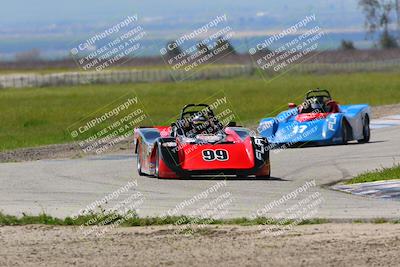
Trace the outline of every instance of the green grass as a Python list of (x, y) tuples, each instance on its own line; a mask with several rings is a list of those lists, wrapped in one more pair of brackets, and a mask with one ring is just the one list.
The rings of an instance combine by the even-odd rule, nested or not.
[[(133, 212), (133, 216), (125, 220), (120, 226), (140, 226), (163, 225), (184, 225), (189, 224), (198, 225), (202, 224), (211, 225), (239, 225), (243, 226), (262, 225), (276, 225), (280, 224), (279, 220), (276, 220), (263, 217), (252, 219), (245, 218), (225, 219), (221, 219), (217, 220), (204, 218), (194, 218), (182, 216), (152, 217), (147, 217), (141, 218)], [(52, 225), (65, 226), (69, 225), (76, 226), (85, 225), (93, 219), (98, 218), (106, 218), (104, 213), (95, 213), (86, 215), (82, 215), (75, 218), (67, 217), (64, 219), (56, 218), (43, 213), (36, 216), (24, 214), (20, 217), (4, 214), (0, 212), (0, 226), (9, 226), (35, 224)], [(316, 218), (317, 219), (309, 219), (301, 221), (298, 225), (321, 224), (328, 223), (328, 220)], [(118, 220), (124, 218), (119, 214), (116, 218), (105, 225), (110, 224)], [(284, 224), (291, 224), (293, 221), (286, 220)], [(114, 214), (108, 214), (108, 216), (112, 216)]]
[(388, 223), (388, 220), (384, 218), (377, 218), (373, 220), (372, 223), (379, 224)]
[(235, 79), (194, 81), (171, 83), (116, 84), (108, 85), (86, 85), (70, 87), (59, 87), (16, 89), (6, 89), (0, 90), (0, 151), (41, 145), (72, 142), (68, 127), (122, 96), (129, 94), (137, 94), (147, 113), (155, 124), (165, 124), (178, 114), (182, 106), (188, 103), (211, 102), (218, 96), (225, 94), (230, 102), (237, 117), (236, 121), (243, 125), (256, 125), (260, 118), (274, 115), (279, 111), (286, 109), (288, 102), (300, 102), (307, 90), (318, 87), (329, 89), (334, 97), (341, 103), (346, 104), (368, 103), (372, 105), (376, 105), (400, 103), (400, 73), (365, 73), (322, 75), (297, 75), (289, 74), (271, 79), (262, 79), (257, 76)]
[(367, 172), (360, 175), (352, 179), (345, 182), (346, 184), (350, 184), (361, 183), (378, 181), (387, 180), (400, 179), (400, 165), (395, 165), (394, 167), (388, 168), (384, 168), (378, 169), (372, 172)]
[[(140, 217), (133, 211), (131, 211), (132, 217), (125, 219), (121, 226), (125, 227), (146, 226), (175, 225), (232, 225), (245, 226), (268, 225), (290, 225), (294, 224), (299, 225), (309, 225), (324, 224), (334, 222), (327, 219), (320, 218), (306, 219), (299, 222), (296, 222), (292, 220), (286, 220), (282, 221), (264, 217), (258, 217), (254, 219), (244, 218), (220, 219), (198, 218), (182, 216), (152, 217)], [(37, 215), (29, 215), (25, 214), (19, 217), (5, 214), (0, 211), (0, 226), (12, 226), (38, 224), (43, 225), (68, 226), (92, 226), (97, 224), (92, 224), (88, 223), (95, 220), (92, 219), (101, 218), (103, 220), (109, 216), (115, 215), (111, 213), (107, 215), (104, 213), (93, 213), (85, 215), (81, 215), (75, 218), (67, 217), (63, 219), (53, 217), (44, 213)], [(387, 223), (399, 224), (400, 220), (390, 220), (383, 218), (376, 218), (374, 219), (359, 220), (348, 221), (356, 224), (370, 223), (378, 224)], [(117, 215), (114, 220), (111, 220), (106, 224), (101, 225), (109, 225), (124, 217), (120, 215)]]
[(376, 224), (383, 224), (387, 223), (398, 224), (400, 223), (400, 220), (395, 220), (391, 219), (391, 220), (384, 218), (376, 218), (372, 219), (357, 219), (352, 221), (352, 223), (357, 224), (371, 223)]

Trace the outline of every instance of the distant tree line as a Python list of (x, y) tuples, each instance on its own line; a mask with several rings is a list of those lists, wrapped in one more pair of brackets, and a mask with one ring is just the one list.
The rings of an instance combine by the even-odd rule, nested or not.
[(399, 0), (359, 0), (359, 5), (362, 9), (365, 16), (365, 26), (370, 36), (373, 36), (376, 32), (380, 32), (379, 41), (379, 46), (385, 49), (397, 48), (399, 45), (395, 37), (391, 34), (389, 30), (389, 26), (394, 18), (397, 17), (397, 26), (399, 27), (400, 18), (399, 17)]
[(40, 59), (40, 50), (39, 50), (35, 48), (28, 51), (19, 52), (15, 54), (15, 57), (16, 61), (21, 62), (32, 62), (39, 61)]
[(346, 40), (342, 40), (341, 42), (340, 49), (343, 50), (354, 50), (356, 49), (353, 42), (351, 41)]

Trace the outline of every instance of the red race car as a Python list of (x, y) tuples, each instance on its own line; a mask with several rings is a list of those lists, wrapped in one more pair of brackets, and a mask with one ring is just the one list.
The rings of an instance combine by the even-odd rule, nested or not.
[(237, 127), (235, 123), (231, 122), (226, 126), (222, 125), (207, 104), (189, 104), (183, 108), (179, 119), (170, 126), (139, 128), (135, 130), (135, 152), (137, 156), (137, 167), (139, 175), (152, 175), (159, 178), (181, 178), (195, 176), (222, 175), (235, 175), (239, 177), (245, 177), (253, 175), (262, 178), (270, 178), (270, 165), (268, 143), (266, 138), (252, 136), (250, 130), (242, 127)]

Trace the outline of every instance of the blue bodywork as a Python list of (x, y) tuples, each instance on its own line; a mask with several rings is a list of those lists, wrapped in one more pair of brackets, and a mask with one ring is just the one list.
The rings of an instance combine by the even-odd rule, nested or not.
[(363, 104), (357, 105), (339, 105), (340, 113), (329, 113), (323, 118), (303, 122), (299, 122), (296, 118), (299, 114), (297, 108), (290, 109), (280, 113), (276, 118), (265, 118), (260, 121), (258, 131), (262, 137), (266, 137), (271, 144), (284, 144), (289, 145), (302, 144), (321, 145), (340, 144), (344, 143), (343, 136), (343, 127), (346, 127), (346, 141), (356, 140), (360, 140), (364, 138), (363, 129), (364, 123), (371, 118), (370, 109), (369, 105)]

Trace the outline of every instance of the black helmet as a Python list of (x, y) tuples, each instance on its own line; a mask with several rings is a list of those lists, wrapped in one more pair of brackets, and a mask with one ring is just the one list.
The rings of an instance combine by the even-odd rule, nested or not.
[(207, 123), (207, 119), (202, 115), (198, 115), (200, 114), (197, 115), (196, 114), (192, 120), (193, 125), (197, 128), (203, 127)]
[(313, 98), (311, 101), (311, 106), (313, 110), (321, 110), (322, 113), (324, 109), (324, 103), (322, 98)]

